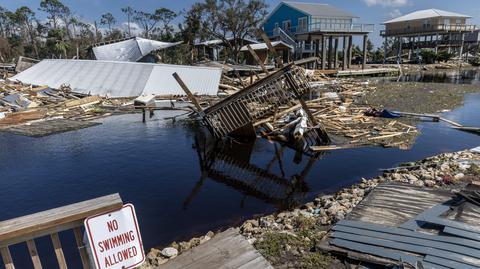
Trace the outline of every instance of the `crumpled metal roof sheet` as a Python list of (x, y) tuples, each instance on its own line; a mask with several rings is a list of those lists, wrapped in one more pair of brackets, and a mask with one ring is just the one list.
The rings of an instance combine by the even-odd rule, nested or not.
[(94, 53), (97, 60), (120, 61), (136, 62), (151, 52), (156, 50), (163, 49), (174, 46), (182, 43), (183, 42), (172, 43), (153, 40), (136, 37), (134, 38), (118, 42), (95, 47), (92, 49)]
[(176, 71), (192, 92), (201, 95), (216, 95), (218, 91), (222, 70), (218, 68), (213, 68), (173, 65), (141, 63), (88, 60), (58, 60), (46, 59), (11, 78), (28, 84), (39, 85), (47, 85), (52, 88), (59, 88), (63, 84), (68, 84), (74, 92), (78, 93), (114, 97), (133, 97), (147, 94), (164, 95), (186, 95), (171, 75)]

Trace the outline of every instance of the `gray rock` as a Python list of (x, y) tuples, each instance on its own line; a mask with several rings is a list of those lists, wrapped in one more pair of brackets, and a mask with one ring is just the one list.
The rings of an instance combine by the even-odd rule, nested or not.
[(410, 182), (413, 181), (417, 181), (419, 180), (415, 175), (409, 174), (407, 175), (406, 176), (406, 180), (407, 178)]
[(166, 247), (168, 248), (164, 248), (161, 252), (161, 255), (167, 258), (172, 258), (177, 256), (178, 254), (178, 250), (174, 248), (170, 247)]

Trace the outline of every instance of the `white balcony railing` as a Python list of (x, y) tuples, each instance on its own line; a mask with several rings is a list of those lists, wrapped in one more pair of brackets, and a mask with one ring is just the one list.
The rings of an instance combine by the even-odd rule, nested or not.
[(406, 34), (424, 33), (435, 32), (472, 32), (478, 29), (475, 25), (455, 24), (437, 24), (433, 25), (425, 25), (421, 27), (408, 27), (401, 29), (389, 29), (380, 31), (381, 36), (399, 35)]

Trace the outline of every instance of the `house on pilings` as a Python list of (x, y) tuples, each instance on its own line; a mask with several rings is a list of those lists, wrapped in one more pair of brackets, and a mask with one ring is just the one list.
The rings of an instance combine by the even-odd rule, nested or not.
[[(362, 67), (364, 68), (367, 60), (367, 53), (366, 46), (368, 38), (368, 34), (374, 31), (374, 24), (363, 24), (355, 22), (358, 17), (350, 13), (327, 4), (283, 1), (268, 15), (263, 24), (263, 28), (271, 40), (275, 40), (282, 41), (294, 48), (296, 59), (300, 59), (313, 56), (321, 57), (321, 69), (336, 69), (340, 68), (345, 69), (350, 67), (352, 60), (353, 37), (358, 36), (363, 37), (363, 63)], [(339, 49), (344, 56), (341, 64), (339, 61)]]
[[(438, 53), (440, 49), (456, 54), (456, 56), (461, 57), (474, 47), (478, 47), (479, 37), (476, 26), (467, 23), (471, 16), (435, 9), (428, 9), (413, 12), (384, 22), (385, 30), (381, 30), (381, 35), (384, 39), (385, 62), (387, 60), (388, 52), (388, 44), (395, 44), (391, 47), (390, 53), (393, 50), (396, 60), (401, 61), (405, 55), (410, 62), (415, 58), (418, 59), (420, 49), (431, 49)], [(404, 54), (405, 49), (409, 52)]]

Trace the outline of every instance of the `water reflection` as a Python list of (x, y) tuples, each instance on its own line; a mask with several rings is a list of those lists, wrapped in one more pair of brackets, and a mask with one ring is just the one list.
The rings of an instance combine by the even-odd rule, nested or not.
[[(308, 186), (305, 179), (319, 156), (318, 154), (313, 156), (308, 156), (308, 160), (302, 170), (290, 176), (286, 175), (282, 158), (286, 147), (278, 144), (273, 144), (275, 149), (269, 162), (263, 167), (253, 163), (251, 157), (254, 150), (255, 141), (239, 142), (215, 141), (210, 139), (205, 133), (199, 132), (195, 137), (195, 145), (201, 169), (201, 175), (199, 179), (188, 196), (183, 203), (183, 208), (187, 209), (201, 189), (207, 179), (209, 179), (227, 186), (243, 194), (244, 195), (240, 203), (240, 207), (243, 208), (245, 199), (249, 196), (254, 197), (264, 202), (272, 205), (281, 210), (295, 207), (301, 204), (309, 190)], [(294, 158), (295, 163), (301, 163), (304, 156), (300, 151)], [(273, 171), (274, 164), (278, 164), (278, 171)]]
[(406, 74), (400, 77), (400, 79), (390, 79), (387, 81), (413, 82), (443, 83), (460, 84), (465, 84), (480, 85), (480, 69), (469, 69), (455, 70), (451, 70), (443, 71), (429, 71), (421, 72)]

